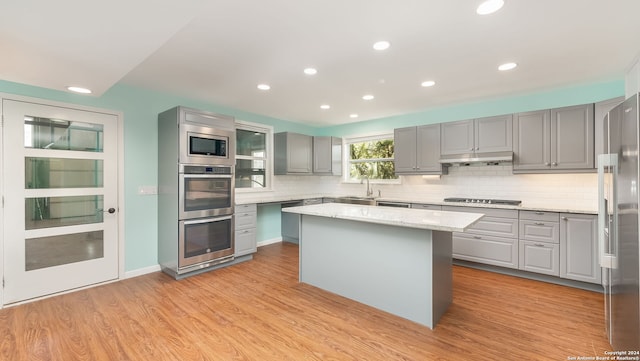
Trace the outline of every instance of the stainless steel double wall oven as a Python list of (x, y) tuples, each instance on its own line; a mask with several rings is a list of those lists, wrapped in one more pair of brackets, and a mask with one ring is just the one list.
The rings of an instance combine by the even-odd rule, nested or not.
[(158, 258), (163, 271), (177, 278), (183, 277), (190, 273), (207, 269), (211, 267), (234, 259), (234, 198), (235, 124), (233, 118), (221, 115), (178, 107), (159, 114), (158, 145), (158, 178), (159, 184), (158, 209), (158, 237), (159, 241)]

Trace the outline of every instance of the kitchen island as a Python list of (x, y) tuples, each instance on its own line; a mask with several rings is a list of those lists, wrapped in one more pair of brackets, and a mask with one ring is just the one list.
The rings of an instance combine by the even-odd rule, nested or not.
[(298, 214), (300, 223), (299, 276), (300, 281), (374, 307), (432, 328), (446, 311), (452, 300), (452, 231), (462, 232), (481, 218), (484, 214), (436, 211), (417, 209), (393, 208), (332, 203), (287, 208), (282, 211)]

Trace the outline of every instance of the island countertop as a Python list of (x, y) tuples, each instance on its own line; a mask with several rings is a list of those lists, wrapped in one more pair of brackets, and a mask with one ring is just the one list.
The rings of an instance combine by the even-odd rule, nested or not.
[(405, 208), (383, 207), (337, 203), (324, 203), (320, 204), (295, 207), (283, 208), (283, 212), (295, 213), (299, 214), (342, 219), (395, 226), (454, 232), (463, 232), (485, 215), (478, 213), (469, 213)]

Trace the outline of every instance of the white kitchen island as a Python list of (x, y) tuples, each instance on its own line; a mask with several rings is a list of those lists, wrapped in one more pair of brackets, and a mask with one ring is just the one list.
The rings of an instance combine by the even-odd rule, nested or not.
[(285, 208), (283, 212), (299, 214), (300, 227), (299, 260), (299, 277), (300, 281), (433, 328), (452, 302), (452, 231), (461, 232), (481, 218), (484, 214), (452, 212), (333, 203)]

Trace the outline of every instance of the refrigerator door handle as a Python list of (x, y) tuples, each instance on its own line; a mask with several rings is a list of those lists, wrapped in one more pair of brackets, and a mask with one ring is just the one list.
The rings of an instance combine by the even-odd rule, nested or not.
[[(617, 232), (615, 228), (617, 221), (617, 204), (615, 194), (615, 186), (618, 169), (618, 154), (602, 154), (598, 156), (598, 237), (599, 259), (600, 266), (604, 268), (617, 268), (617, 259), (615, 253), (608, 253), (605, 244), (606, 239), (610, 237), (617, 237)], [(605, 168), (607, 166), (612, 177), (612, 185), (614, 189), (611, 195), (614, 199), (607, 199), (605, 195)], [(613, 211), (613, 226), (609, 214), (609, 202), (612, 202), (611, 207)], [(609, 239), (609, 244), (615, 244), (615, 240)]]

